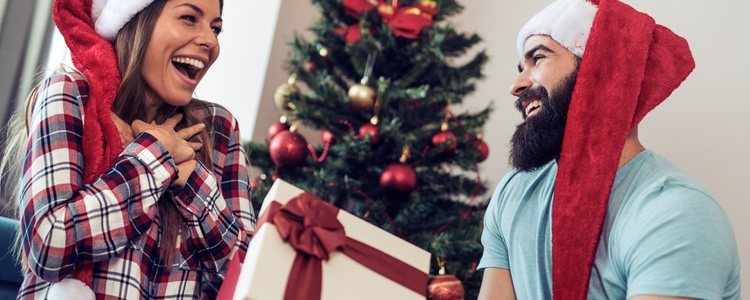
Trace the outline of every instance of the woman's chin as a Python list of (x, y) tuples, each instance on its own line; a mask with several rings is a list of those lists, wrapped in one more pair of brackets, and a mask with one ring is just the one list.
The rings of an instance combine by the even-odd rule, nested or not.
[(171, 97), (167, 99), (165, 99), (165, 103), (170, 105), (172, 106), (179, 107), (184, 106), (188, 104), (192, 101), (192, 94), (187, 94), (189, 95), (181, 95), (178, 97)]

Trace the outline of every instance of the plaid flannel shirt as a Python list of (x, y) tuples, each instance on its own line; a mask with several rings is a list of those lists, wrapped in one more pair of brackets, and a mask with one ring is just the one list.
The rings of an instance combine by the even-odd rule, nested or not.
[[(82, 76), (75, 73), (54, 75), (43, 83), (29, 118), (29, 137), (21, 186), (20, 206), (23, 250), (28, 266), (18, 299), (45, 299), (51, 282), (57, 282), (71, 275), (76, 266), (94, 263), (93, 289), (99, 299), (197, 299), (204, 289), (219, 287), (233, 254), (246, 251), (256, 219), (249, 198), (250, 190), (245, 155), (241, 148), (237, 122), (229, 112), (219, 105), (207, 103), (198, 112), (213, 132), (213, 173), (199, 162), (183, 188), (169, 187), (177, 177), (177, 167), (164, 146), (148, 133), (142, 133), (122, 151), (113, 166), (92, 183), (83, 184), (82, 130), (84, 106), (88, 96), (88, 84)], [(164, 266), (159, 256), (161, 228), (156, 201), (174, 201), (189, 231), (178, 241), (179, 253), (170, 265)]]

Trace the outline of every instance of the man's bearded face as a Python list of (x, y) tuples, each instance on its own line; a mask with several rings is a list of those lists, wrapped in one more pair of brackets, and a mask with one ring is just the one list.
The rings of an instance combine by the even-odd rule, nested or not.
[[(510, 161), (514, 168), (524, 171), (531, 171), (543, 166), (554, 159), (559, 159), (561, 151), (568, 109), (571, 100), (577, 72), (577, 68), (553, 89), (553, 94), (549, 95), (547, 89), (542, 86), (529, 89), (520, 94), (516, 102), (516, 106), (524, 117), (524, 122), (518, 125), (511, 141)], [(526, 103), (533, 99), (540, 99), (541, 103)]]

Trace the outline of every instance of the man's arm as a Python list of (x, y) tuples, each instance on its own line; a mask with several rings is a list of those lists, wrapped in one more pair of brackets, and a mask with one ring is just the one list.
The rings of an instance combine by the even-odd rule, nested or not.
[[(483, 278), (478, 298), (478, 300), (516, 300), (515, 293), (513, 288), (510, 270), (506, 269), (492, 268), (486, 268), (484, 271)], [(640, 299), (643, 300), (652, 300), (650, 299)]]
[(718, 203), (706, 193), (698, 189), (678, 183), (667, 182), (660, 188), (647, 195), (644, 201), (638, 201), (632, 216), (621, 220), (617, 230), (618, 244), (611, 250), (616, 254), (613, 263), (620, 266), (622, 271), (627, 273), (627, 295), (629, 299), (636, 299), (640, 296), (682, 297), (702, 299), (739, 299), (739, 288), (737, 282), (739, 270), (735, 240), (731, 224)]

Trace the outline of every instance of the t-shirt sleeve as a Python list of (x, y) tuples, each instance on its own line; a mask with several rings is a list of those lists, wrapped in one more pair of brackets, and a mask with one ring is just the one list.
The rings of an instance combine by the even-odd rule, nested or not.
[(486, 210), (484, 218), (484, 225), (481, 240), (483, 247), (483, 254), (477, 269), (481, 270), (488, 268), (497, 268), (508, 269), (510, 268), (506, 243), (500, 227), (501, 205), (500, 205), (503, 186), (504, 188), (507, 177), (499, 184), (494, 193)]
[(700, 191), (687, 187), (667, 185), (659, 190), (651, 193), (634, 207), (633, 214), (622, 226), (618, 259), (627, 281), (627, 298), (639, 295), (653, 295), (707, 299), (723, 299), (726, 293), (727, 281), (732, 275), (738, 263), (735, 240), (731, 225), (726, 215), (718, 203), (711, 197)]

